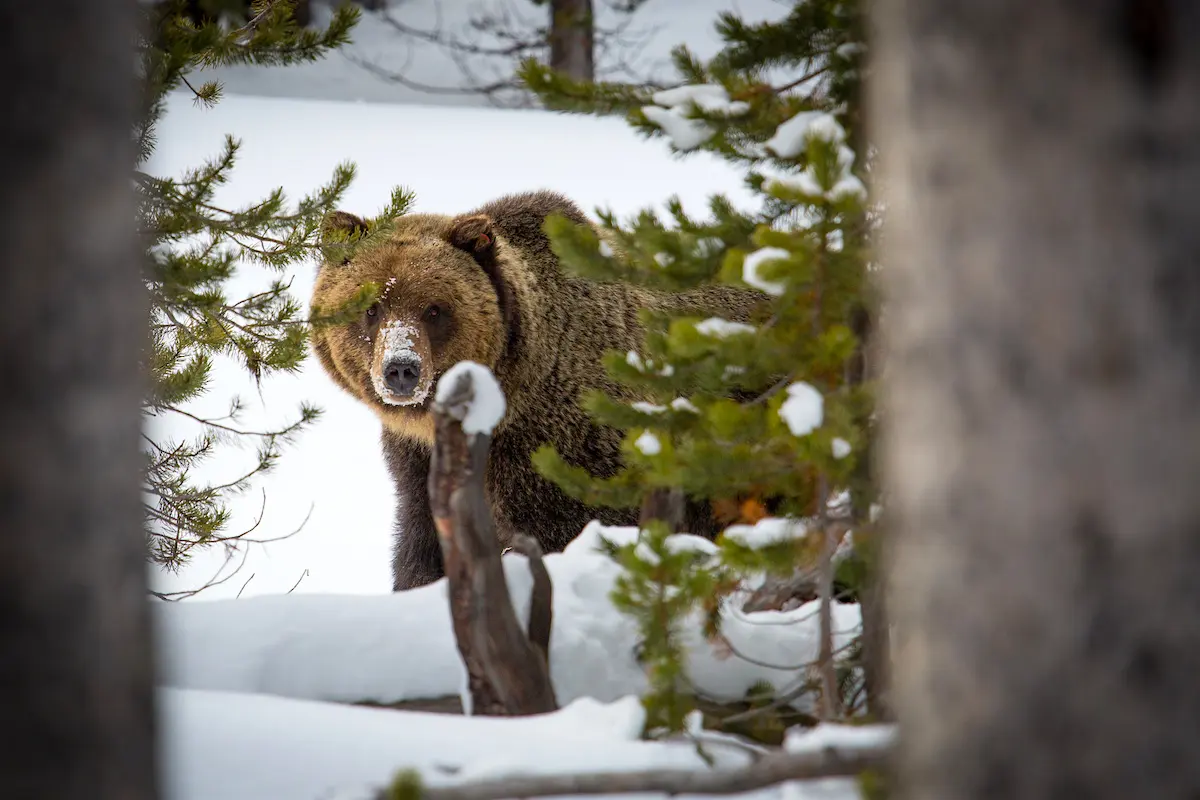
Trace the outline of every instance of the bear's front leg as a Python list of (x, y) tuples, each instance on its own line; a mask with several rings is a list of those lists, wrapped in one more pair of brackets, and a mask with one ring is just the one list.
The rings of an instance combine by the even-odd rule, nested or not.
[(428, 490), (430, 452), (425, 446), (399, 436), (385, 429), (383, 436), (383, 444), (386, 461), (394, 482), (397, 504), (393, 536), (393, 591), (402, 591), (431, 583), (444, 575), (441, 549), (431, 511)]
[(440, 545), (430, 509), (427, 495), (423, 491), (399, 497), (394, 534), (393, 551), (393, 591), (401, 591), (425, 585), (444, 576), (444, 568)]

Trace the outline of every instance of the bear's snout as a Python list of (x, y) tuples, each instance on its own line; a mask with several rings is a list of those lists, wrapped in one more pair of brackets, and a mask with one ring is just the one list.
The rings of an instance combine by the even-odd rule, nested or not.
[(399, 398), (407, 398), (412, 396), (420, 382), (421, 368), (419, 361), (411, 357), (393, 360), (384, 366), (384, 382), (393, 395)]
[(430, 355), (426, 338), (418, 325), (404, 320), (394, 319), (384, 324), (377, 336), (371, 374), (373, 384), (377, 395), (386, 404), (392, 406), (421, 406), (431, 389), (432, 370), (428, 360)]

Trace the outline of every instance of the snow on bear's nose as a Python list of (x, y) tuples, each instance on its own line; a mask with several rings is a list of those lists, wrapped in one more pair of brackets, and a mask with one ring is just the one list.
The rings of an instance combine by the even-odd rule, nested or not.
[(423, 402), (429, 390), (428, 381), (422, 381), (423, 370), (422, 343), (418, 327), (406, 321), (393, 320), (383, 325), (376, 342), (376, 352), (372, 369), (373, 384), (379, 398), (389, 405), (418, 405)]

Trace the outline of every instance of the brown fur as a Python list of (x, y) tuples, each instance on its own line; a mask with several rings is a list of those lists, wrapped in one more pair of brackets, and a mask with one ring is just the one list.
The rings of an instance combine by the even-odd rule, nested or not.
[[(507, 412), (494, 434), (486, 484), (499, 538), (503, 542), (517, 530), (533, 535), (547, 551), (561, 550), (593, 517), (610, 524), (634, 523), (637, 512), (584, 506), (538, 475), (529, 458), (533, 450), (550, 441), (569, 463), (584, 466), (599, 477), (613, 474), (620, 467), (621, 432), (595, 425), (579, 406), (580, 392), (597, 387), (626, 400), (638, 399), (606, 377), (600, 358), (606, 350), (640, 350), (644, 333), (637, 317), (640, 308), (673, 309), (747, 322), (765, 298), (755, 291), (713, 286), (678, 295), (625, 284), (605, 284), (567, 276), (561, 270), (542, 228), (546, 216), (557, 212), (580, 224), (591, 224), (571, 201), (547, 191), (506, 196), (458, 218), (418, 213), (401, 217), (387, 242), (369, 249), (348, 264), (324, 264), (316, 284), (312, 304), (328, 308), (346, 300), (366, 281), (389, 286), (379, 305), (382, 319), (407, 321), (420, 329), (419, 346), (424, 347), (422, 381), (434, 379), (459, 360), (472, 360), (492, 368), (506, 394)], [(442, 574), (440, 551), (428, 506), (427, 477), (433, 430), (427, 407), (388, 406), (376, 395), (370, 373), (378, 359), (373, 331), (365, 321), (314, 332), (314, 348), (323, 366), (342, 387), (373, 408), (383, 421), (383, 449), (400, 498), (395, 535), (394, 589), (405, 589), (433, 581)], [(705, 505), (690, 507), (687, 522), (693, 532), (712, 535), (716, 530)], [(433, 303), (451, 312), (436, 331), (420, 315)], [(330, 223), (348, 229), (362, 221), (341, 212)]]

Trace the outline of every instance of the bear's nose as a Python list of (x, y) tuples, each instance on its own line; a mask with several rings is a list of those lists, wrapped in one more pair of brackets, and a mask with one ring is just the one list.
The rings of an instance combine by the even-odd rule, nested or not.
[(386, 385), (393, 395), (400, 397), (411, 397), (420, 380), (420, 362), (410, 359), (392, 361), (387, 364), (384, 370), (384, 379)]

